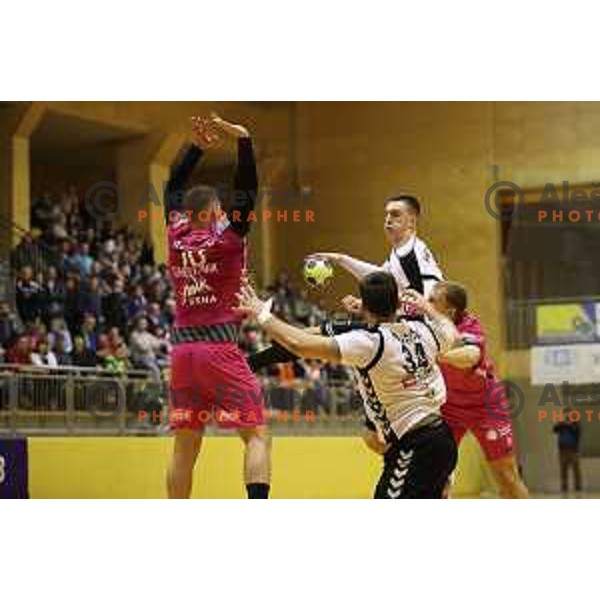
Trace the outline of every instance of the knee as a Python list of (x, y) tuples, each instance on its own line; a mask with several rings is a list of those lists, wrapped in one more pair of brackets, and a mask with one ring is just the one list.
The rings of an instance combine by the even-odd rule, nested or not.
[(243, 429), (239, 432), (241, 438), (246, 445), (257, 446), (265, 446), (270, 447), (271, 443), (271, 437), (267, 429), (263, 427), (259, 427), (257, 428)]

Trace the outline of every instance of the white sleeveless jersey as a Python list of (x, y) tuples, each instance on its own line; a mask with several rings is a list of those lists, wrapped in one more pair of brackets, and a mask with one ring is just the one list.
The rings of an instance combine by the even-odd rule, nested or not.
[(436, 322), (426, 319), (404, 320), (397, 323), (380, 325), (376, 328), (354, 330), (334, 337), (340, 349), (342, 363), (354, 367), (366, 414), (369, 420), (378, 426), (388, 442), (398, 439), (424, 418), (440, 412), (440, 408), (446, 399), (446, 389), (443, 377), (437, 363), (437, 355), (445, 352), (453, 345), (454, 329), (450, 321)]
[(443, 274), (435, 259), (425, 243), (414, 235), (409, 241), (402, 246), (393, 248), (387, 261), (382, 265), (382, 269), (391, 273), (395, 278), (400, 290), (411, 287), (427, 297), (436, 283), (445, 279)]

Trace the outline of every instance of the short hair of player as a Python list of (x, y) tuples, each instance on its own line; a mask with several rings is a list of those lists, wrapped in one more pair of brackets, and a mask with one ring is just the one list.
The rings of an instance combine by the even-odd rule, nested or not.
[(407, 193), (404, 193), (388, 198), (385, 202), (386, 205), (391, 202), (403, 202), (407, 205), (414, 216), (419, 217), (421, 213), (421, 208), (420, 203), (417, 197), (412, 194)]
[(183, 209), (192, 211), (195, 213), (206, 210), (209, 208), (211, 202), (218, 199), (218, 194), (216, 188), (206, 185), (198, 185), (193, 187), (184, 195), (183, 202)]
[(363, 304), (363, 308), (373, 315), (380, 318), (391, 318), (393, 319), (398, 307), (398, 287), (395, 278), (390, 273), (383, 271), (376, 271), (364, 277), (360, 283), (360, 294)]
[(468, 297), (467, 290), (461, 285), (455, 282), (444, 282), (440, 284), (443, 286), (445, 295), (446, 302), (460, 314), (462, 314), (467, 309), (468, 303)]

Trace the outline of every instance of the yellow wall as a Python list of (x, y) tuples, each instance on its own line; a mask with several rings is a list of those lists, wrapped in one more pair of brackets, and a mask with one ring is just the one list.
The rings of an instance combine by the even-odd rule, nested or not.
[[(172, 441), (165, 438), (30, 438), (29, 443), (30, 495), (34, 498), (164, 498), (164, 477)], [(290, 438), (273, 439), (273, 498), (370, 498), (379, 475), (380, 459), (366, 449), (359, 438)], [(208, 438), (203, 446), (200, 464), (195, 474), (194, 498), (244, 498), (246, 493), (242, 484), (242, 443), (235, 438)], [(463, 468), (457, 478), (455, 489), (456, 495), (477, 495), (486, 483), (486, 476), (481, 470), (476, 447), (468, 443), (461, 450)]]

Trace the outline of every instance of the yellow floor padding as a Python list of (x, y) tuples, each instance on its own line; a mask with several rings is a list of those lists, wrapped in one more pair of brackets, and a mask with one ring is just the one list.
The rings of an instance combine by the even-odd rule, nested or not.
[[(170, 438), (119, 438), (33, 438), (29, 439), (30, 467), (30, 493), (32, 498), (165, 498), (164, 477), (172, 443)], [(272, 498), (370, 498), (379, 475), (381, 460), (365, 448), (361, 439), (348, 437), (289, 437), (273, 439), (273, 469)], [(242, 482), (242, 442), (235, 438), (211, 438), (205, 440), (194, 481), (194, 498), (245, 498), (245, 491)], [(485, 475), (476, 443), (472, 440), (461, 447), (461, 461), (455, 489), (456, 496), (477, 495), (485, 485)]]

